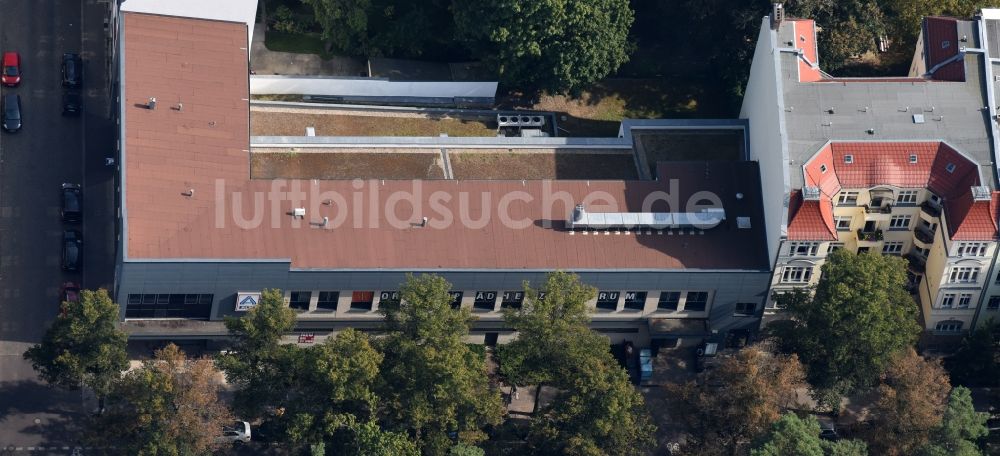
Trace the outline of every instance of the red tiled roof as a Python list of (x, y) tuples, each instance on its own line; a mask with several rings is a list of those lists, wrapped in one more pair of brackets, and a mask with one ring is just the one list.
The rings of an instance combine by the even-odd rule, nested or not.
[(829, 197), (822, 195), (819, 201), (804, 201), (801, 190), (792, 191), (789, 207), (789, 213), (788, 240), (834, 241), (838, 239), (833, 225), (832, 202)]
[[(993, 197), (993, 202), (973, 202), (970, 187), (981, 185), (978, 165), (943, 142), (831, 142), (821, 149), (803, 166), (805, 185), (821, 189), (821, 201), (829, 200), (842, 188), (870, 188), (884, 185), (905, 188), (927, 188), (945, 200), (945, 211), (952, 237), (959, 240), (980, 239), (993, 239), (997, 233), (997, 193)], [(804, 233), (815, 234), (815, 214), (821, 214), (825, 223), (832, 227), (833, 215), (818, 210), (792, 211), (790, 205), (789, 239), (792, 239), (792, 227), (801, 224)], [(801, 222), (796, 220), (802, 213), (807, 218)], [(846, 163), (845, 158), (850, 154), (853, 163)], [(910, 161), (911, 154), (916, 156), (916, 164)], [(820, 172), (825, 165), (827, 172)]]
[(793, 27), (793, 34), (795, 42), (795, 48), (801, 49), (806, 60), (811, 63), (817, 65), (815, 68), (800, 58), (798, 62), (799, 76), (799, 82), (813, 82), (821, 80), (823, 77), (818, 68), (818, 51), (816, 40), (815, 21), (810, 19), (798, 19), (790, 21)]
[[(867, 188), (883, 185), (888, 185), (907, 188), (927, 188), (945, 198), (955, 197), (979, 183), (978, 166), (946, 144), (939, 142), (833, 142), (826, 145), (804, 165), (806, 186), (818, 186), (825, 195), (832, 196), (842, 188)], [(854, 163), (847, 164), (844, 158), (850, 154)], [(827, 173), (820, 173), (819, 168), (824, 165), (828, 168)], [(911, 163), (910, 155), (916, 155), (917, 163)], [(953, 171), (948, 171), (949, 165), (953, 165)]]
[[(926, 17), (924, 23), (926, 58), (926, 65), (928, 72), (935, 66), (959, 54), (960, 45), (958, 36), (957, 19), (945, 17)], [(965, 81), (964, 61), (959, 60), (950, 63), (936, 70), (930, 77), (935, 80), (946, 81)]]
[(961, 223), (949, 223), (949, 232), (951, 240), (966, 241), (984, 241), (996, 239), (998, 230), (998, 210), (1000, 199), (1000, 192), (993, 192), (990, 201), (974, 201), (970, 190), (957, 198), (952, 199), (946, 202), (946, 215), (950, 220), (957, 219)]

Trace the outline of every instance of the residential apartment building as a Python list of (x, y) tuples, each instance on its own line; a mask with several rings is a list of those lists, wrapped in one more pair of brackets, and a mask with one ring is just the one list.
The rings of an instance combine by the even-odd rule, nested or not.
[[(760, 162), (764, 186), (770, 253), (775, 258), (772, 293), (816, 284), (826, 255), (836, 249), (904, 256), (909, 262), (910, 289), (919, 303), (924, 330), (933, 335), (960, 334), (995, 312), (1000, 299), (996, 290), (997, 227), (995, 85), (992, 57), (997, 57), (996, 22), (989, 11), (973, 20), (926, 18), (910, 76), (883, 78), (835, 78), (820, 70), (816, 25), (812, 20), (781, 20), (778, 13), (763, 20), (741, 117), (749, 119), (752, 157)], [(765, 320), (781, 318), (781, 310), (769, 298)]]
[[(453, 305), (470, 309), (477, 317), (472, 340), (490, 343), (512, 336), (499, 311), (522, 303), (524, 283), (539, 287), (548, 272), (567, 269), (600, 291), (591, 303), (595, 328), (617, 341), (626, 339), (644, 343), (657, 338), (663, 345), (747, 340), (759, 326), (771, 275), (767, 250), (759, 166), (753, 161), (659, 163), (655, 179), (595, 180), (403, 180), (267, 179), (251, 176), (250, 161), (254, 144), (249, 131), (247, 24), (236, 17), (189, 18), (174, 12), (129, 11), (130, 0), (117, 12), (119, 111), (119, 235), (114, 294), (129, 334), (136, 339), (212, 339), (226, 336), (222, 318), (242, 314), (254, 305), (263, 289), (283, 289), (288, 305), (299, 313), (295, 332), (309, 342), (345, 327), (378, 330), (380, 305), (399, 298), (398, 289), (408, 273), (437, 273), (453, 284)], [(632, 135), (626, 125), (620, 138), (353, 138), (354, 147), (394, 148), (404, 141), (435, 150), (450, 147), (514, 150), (526, 148), (611, 148), (632, 153)], [(326, 141), (321, 136), (286, 139), (305, 149)], [(418, 203), (396, 211), (399, 195), (410, 194)], [(723, 127), (745, 129), (745, 121)], [(689, 204), (670, 204), (668, 196)], [(448, 224), (444, 211), (455, 216)], [(648, 122), (636, 127), (657, 128)]]

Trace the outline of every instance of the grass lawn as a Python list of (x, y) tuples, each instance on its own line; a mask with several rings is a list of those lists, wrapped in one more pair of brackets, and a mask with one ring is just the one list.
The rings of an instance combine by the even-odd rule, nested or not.
[(287, 33), (271, 30), (266, 32), (265, 39), (265, 47), (271, 51), (282, 52), (312, 54), (316, 54), (325, 60), (331, 59), (336, 54), (333, 52), (326, 52), (324, 44), (318, 33), (305, 33), (297, 34)]

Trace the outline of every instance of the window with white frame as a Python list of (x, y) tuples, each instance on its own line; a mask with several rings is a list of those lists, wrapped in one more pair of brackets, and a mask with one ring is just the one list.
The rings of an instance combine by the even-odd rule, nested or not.
[(952, 269), (949, 278), (949, 283), (972, 283), (977, 282), (980, 269), (979, 267), (956, 267)]
[(939, 307), (941, 308), (948, 309), (952, 308), (954, 306), (956, 294), (952, 293), (947, 293), (943, 295), (941, 303)]
[(918, 191), (914, 190), (903, 190), (899, 192), (897, 199), (897, 204), (916, 204), (917, 200)]
[(942, 332), (958, 332), (962, 330), (963, 323), (959, 321), (951, 320), (943, 321), (937, 323), (935, 327), (935, 331)]
[(791, 242), (789, 252), (790, 256), (816, 256), (818, 251), (819, 243), (817, 242)]
[(972, 294), (967, 293), (963, 293), (959, 295), (958, 303), (955, 308), (962, 309), (966, 309), (970, 306), (972, 298)]
[(830, 242), (828, 246), (827, 252), (828, 254), (832, 253), (837, 250), (844, 248), (844, 243), (842, 242)]
[(890, 254), (897, 255), (901, 254), (903, 247), (904, 242), (895, 241), (890, 242), (886, 242), (883, 244), (882, 253), (885, 254)]
[(974, 256), (979, 257), (986, 256), (987, 244), (986, 242), (963, 242), (958, 244), (957, 253), (958, 256)]
[(891, 217), (889, 227), (891, 229), (908, 229), (910, 225), (912, 217), (909, 215), (895, 215)]
[(784, 283), (807, 283), (811, 278), (813, 267), (787, 266), (783, 268), (781, 282)]
[(856, 205), (858, 200), (859, 192), (857, 191), (842, 191), (839, 196), (838, 201), (838, 205)]
[(835, 226), (838, 231), (845, 231), (850, 230), (851, 222), (851, 216), (835, 216)]

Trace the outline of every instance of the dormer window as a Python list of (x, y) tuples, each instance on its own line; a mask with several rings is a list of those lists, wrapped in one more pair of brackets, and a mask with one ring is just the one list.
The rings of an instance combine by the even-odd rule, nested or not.
[(948, 163), (945, 168), (945, 169), (948, 173), (952, 173), (955, 171), (956, 167), (957, 166), (953, 163)]
[(854, 158), (853, 155), (845, 155), (844, 158), (844, 163), (848, 164), (852, 164), (854, 162)]
[(909, 157), (909, 163), (912, 164), (916, 164), (918, 161), (918, 156), (915, 154), (910, 154)]

